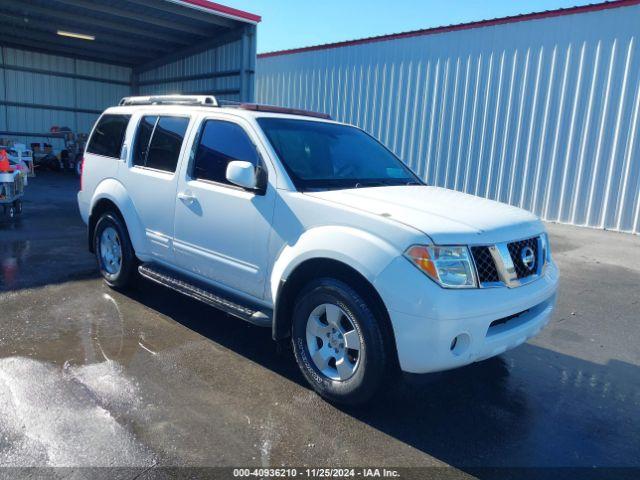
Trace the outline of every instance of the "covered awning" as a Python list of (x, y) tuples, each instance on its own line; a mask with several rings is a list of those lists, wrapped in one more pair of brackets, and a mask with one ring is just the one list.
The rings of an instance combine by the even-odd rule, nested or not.
[(204, 0), (0, 0), (0, 43), (5, 46), (25, 49), (131, 67), (139, 72), (147, 70), (239, 38), (261, 20), (259, 16)]
[(42, 140), (43, 136), (52, 126), (65, 126), (78, 133), (89, 133), (95, 121), (103, 110), (129, 95), (194, 94), (215, 95), (220, 101), (245, 102), (253, 100), (258, 16), (206, 0), (0, 0), (0, 141), (8, 140), (26, 143)]

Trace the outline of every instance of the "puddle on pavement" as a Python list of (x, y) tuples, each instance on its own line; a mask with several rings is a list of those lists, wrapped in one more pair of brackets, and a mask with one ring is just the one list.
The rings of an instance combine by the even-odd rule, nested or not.
[[(8, 232), (13, 231), (19, 228), (21, 223), (21, 220), (16, 220), (10, 221), (0, 218), (0, 232)], [(3, 215), (1, 211), (0, 212), (0, 216)]]
[(138, 407), (136, 387), (122, 375), (122, 370), (116, 363), (108, 361), (83, 367), (72, 367), (68, 365), (63, 368), (32, 359), (20, 357), (0, 358), (0, 466), (151, 466), (155, 461), (153, 453), (133, 436), (130, 431), (112, 416), (111, 411), (124, 405), (129, 409)]
[(31, 246), (31, 242), (27, 240), (22, 240), (11, 242), (0, 242), (0, 286), (10, 290), (17, 283), (20, 272), (28, 257)]
[[(35, 291), (36, 301), (25, 301), (19, 311), (9, 312), (4, 308), (0, 297), (0, 312), (7, 313), (0, 334), (0, 372), (0, 465), (21, 467), (28, 466), (109, 466), (146, 467), (156, 463), (155, 453), (135, 436), (136, 425), (148, 424), (147, 414), (149, 405), (142, 398), (139, 384), (126, 371), (126, 365), (139, 352), (149, 355), (139, 344), (143, 337), (130, 325), (126, 325), (118, 303), (110, 294), (104, 293), (93, 302), (87, 302), (85, 298), (61, 298), (57, 296), (59, 286)], [(64, 312), (57, 304), (60, 299), (64, 305)], [(78, 282), (78, 289), (82, 290), (82, 282)], [(41, 312), (48, 312), (45, 319)]]
[(81, 278), (96, 278), (98, 273), (95, 267), (95, 259), (86, 249), (85, 242), (76, 238), (72, 240), (65, 238), (45, 239), (35, 236), (34, 240), (0, 241), (0, 292), (45, 286)]
[[(0, 312), (5, 314), (0, 329), (0, 465), (27, 466), (145, 466), (153, 464), (159, 457), (181, 463), (190, 460), (193, 466), (234, 460), (258, 465), (272, 462), (282, 425), (262, 421), (263, 414), (286, 406), (263, 405), (260, 395), (275, 396), (283, 382), (270, 384), (257, 395), (247, 395), (245, 382), (237, 382), (244, 375), (264, 375), (265, 369), (173, 321), (165, 321), (158, 313), (125, 298), (94, 281), (80, 281), (33, 290), (0, 294)], [(305, 396), (312, 395), (306, 389), (299, 393)], [(76, 291), (77, 295), (69, 296), (69, 290)]]
[(121, 312), (121, 304), (116, 298), (119, 294), (112, 292), (98, 280), (80, 280), (59, 285), (54, 285), (34, 290), (0, 293), (0, 315), (3, 321), (0, 331), (0, 356), (25, 356), (61, 365), (65, 363), (79, 365), (107, 361), (114, 361), (126, 366), (138, 353), (155, 354), (168, 348), (173, 348), (186, 341), (179, 336), (167, 335), (166, 324), (147, 320), (155, 314), (134, 303), (124, 302), (125, 308), (132, 308), (135, 312)]

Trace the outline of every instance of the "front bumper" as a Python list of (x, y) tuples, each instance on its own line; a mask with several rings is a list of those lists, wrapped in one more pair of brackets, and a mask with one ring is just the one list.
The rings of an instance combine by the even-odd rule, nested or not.
[(430, 280), (403, 258), (398, 258), (377, 277), (374, 283), (387, 307), (393, 328), (400, 365), (403, 371), (414, 373), (425, 373), (451, 369), (498, 355), (521, 344), (538, 333), (549, 322), (555, 303), (559, 274), (554, 262), (548, 264), (542, 276), (532, 283), (516, 288), (494, 288), (459, 290), (443, 289)]

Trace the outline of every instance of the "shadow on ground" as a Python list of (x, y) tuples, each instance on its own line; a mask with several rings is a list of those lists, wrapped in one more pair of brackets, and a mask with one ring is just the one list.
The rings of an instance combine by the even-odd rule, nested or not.
[[(589, 467), (640, 466), (640, 415), (640, 369), (632, 364), (612, 360), (604, 366), (529, 344), (496, 358), (453, 371), (429, 375), (407, 376), (384, 392), (369, 405), (356, 408), (339, 408), (345, 413), (445, 463), (478, 475), (477, 467)], [(268, 330), (249, 325), (168, 291), (159, 294), (157, 286), (144, 282), (136, 290), (126, 293), (129, 297), (197, 332), (212, 341), (306, 388), (290, 350), (277, 355)]]

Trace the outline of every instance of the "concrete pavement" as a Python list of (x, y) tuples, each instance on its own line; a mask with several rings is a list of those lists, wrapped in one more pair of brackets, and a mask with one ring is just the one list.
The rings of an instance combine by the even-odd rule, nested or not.
[(539, 337), (494, 359), (450, 372), (408, 379), (365, 408), (341, 409), (324, 402), (306, 386), (289, 351), (279, 355), (267, 329), (252, 326), (148, 282), (129, 292), (112, 291), (99, 280), (75, 203), (76, 178), (49, 174), (30, 181), (23, 217), (16, 225), (0, 225), (0, 465), (19, 466), (280, 466), (418, 466), (449, 465), (462, 472), (473, 472), (475, 467), (640, 466), (640, 292), (640, 237), (559, 225), (549, 225), (554, 256), (561, 269), (562, 281), (555, 318)]

